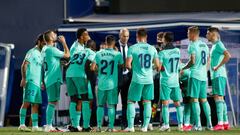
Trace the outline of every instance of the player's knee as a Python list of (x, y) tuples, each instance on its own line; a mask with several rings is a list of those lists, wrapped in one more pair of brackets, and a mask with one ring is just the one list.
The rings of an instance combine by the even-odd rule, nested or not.
[(30, 104), (29, 102), (25, 102), (22, 104), (22, 108), (27, 108), (31, 105)]
[(180, 106), (180, 102), (178, 101), (174, 101), (174, 105), (177, 107)]
[(72, 102), (73, 102), (77, 103), (79, 99), (78, 100), (77, 96), (72, 96), (70, 97), (71, 101)]
[(108, 107), (109, 109), (113, 109), (111, 108), (115, 109), (115, 105), (111, 104), (109, 104)]
[(143, 102), (142, 100), (143, 104), (148, 102), (152, 102), (149, 100), (143, 100)]
[(205, 98), (201, 98), (200, 101), (202, 103), (207, 101), (207, 99)]
[(134, 105), (135, 101), (128, 100), (128, 104), (133, 103)]
[(98, 105), (97, 107), (101, 108), (105, 107), (103, 105)]
[(81, 95), (82, 101), (89, 101), (88, 96), (88, 94), (83, 94)]
[(183, 99), (183, 103), (186, 104), (192, 103), (191, 102), (191, 98), (189, 97), (184, 97)]
[(198, 99), (196, 98), (191, 98), (191, 102), (198, 102)]
[(162, 100), (162, 104), (164, 105), (168, 105), (168, 100)]

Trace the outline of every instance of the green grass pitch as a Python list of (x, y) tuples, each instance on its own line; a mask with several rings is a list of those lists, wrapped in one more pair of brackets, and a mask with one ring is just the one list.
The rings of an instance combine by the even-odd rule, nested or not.
[(75, 133), (67, 132), (59, 133), (55, 133), (35, 132), (19, 132), (17, 129), (17, 127), (3, 127), (1, 128), (0, 129), (0, 135), (51, 135), (49, 134), (54, 135), (88, 135), (92, 134), (95, 135), (114, 134), (119, 135), (126, 134), (141, 135), (145, 135), (149, 134), (150, 135), (154, 134), (169, 135), (240, 135), (240, 128), (232, 128), (231, 130), (227, 131), (203, 131), (199, 132), (195, 131), (187, 132), (182, 132), (176, 131), (176, 128), (170, 128), (173, 130), (170, 132), (160, 132), (157, 127), (152, 131), (145, 133), (140, 132), (138, 128), (135, 128), (135, 133), (125, 133), (121, 132), (113, 133), (105, 133), (107, 132), (101, 133), (95, 133), (97, 132), (89, 133), (79, 132)]

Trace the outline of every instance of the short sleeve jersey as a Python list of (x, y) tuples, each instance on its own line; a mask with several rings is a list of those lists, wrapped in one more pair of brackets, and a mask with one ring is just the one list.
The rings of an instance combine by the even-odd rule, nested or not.
[(200, 40), (196, 40), (198, 41), (191, 42), (188, 47), (188, 52), (189, 56), (194, 55), (195, 55), (195, 63), (190, 69), (190, 78), (194, 78), (199, 80), (202, 81), (206, 81), (207, 79), (207, 61), (209, 54), (209, 49), (207, 45), (207, 44)]
[(158, 59), (158, 56), (157, 51), (154, 46), (152, 46), (147, 43), (145, 43), (141, 42), (131, 46), (128, 50), (127, 56), (128, 58), (132, 58), (132, 70), (133, 72), (132, 81), (136, 83), (143, 84), (152, 84), (153, 82), (153, 67), (152, 69), (154, 59)]
[(211, 73), (211, 78), (213, 79), (219, 77), (223, 77), (227, 78), (227, 74), (225, 65), (222, 66), (216, 71), (211, 70), (216, 66), (220, 64), (224, 57), (224, 51), (226, 51), (227, 50), (224, 45), (219, 39), (218, 41), (213, 44), (210, 54), (211, 58), (211, 65), (210, 63), (211, 69), (210, 67), (211, 71), (210, 69)]
[(88, 48), (87, 48), (83, 50), (80, 50), (72, 56), (71, 56), (70, 60), (70, 64), (68, 68), (66, 73), (66, 77), (82, 77), (82, 78), (86, 77), (85, 68), (85, 64), (87, 60), (92, 61), (94, 60), (95, 56), (95, 52)]
[(164, 70), (160, 72), (160, 81), (161, 85), (165, 85), (171, 87), (178, 87), (179, 85), (179, 73), (180, 55), (180, 50), (178, 48), (175, 48), (171, 49), (165, 49), (161, 51), (160, 50), (159, 56), (159, 60), (162, 65), (164, 68)]
[(41, 81), (41, 75), (42, 63), (42, 59), (41, 52), (35, 47), (28, 51), (25, 57), (25, 60), (30, 63), (27, 66), (26, 74), (26, 78), (27, 82), (31, 82), (40, 87)]
[(119, 64), (123, 64), (123, 58), (120, 52), (116, 51), (113, 49), (108, 48), (97, 52), (94, 61), (98, 67), (98, 86), (99, 90), (110, 90), (116, 88), (118, 85), (118, 66)]
[(55, 47), (50, 45), (45, 45), (42, 50), (42, 54), (44, 62), (44, 68), (45, 74), (44, 79), (46, 86), (47, 87), (57, 82), (61, 82), (62, 84), (62, 73), (61, 69), (60, 60), (64, 55), (64, 52), (61, 51)]

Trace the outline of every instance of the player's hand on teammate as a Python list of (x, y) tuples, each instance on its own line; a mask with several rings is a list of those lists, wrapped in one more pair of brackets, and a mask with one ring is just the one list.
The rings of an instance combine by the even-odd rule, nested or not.
[(22, 78), (20, 85), (20, 87), (25, 87), (26, 85), (26, 79), (24, 78)]

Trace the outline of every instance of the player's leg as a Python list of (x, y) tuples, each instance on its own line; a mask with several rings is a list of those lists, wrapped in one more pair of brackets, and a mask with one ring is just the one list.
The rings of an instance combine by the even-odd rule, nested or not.
[(162, 102), (162, 110), (163, 124), (161, 128), (160, 127), (160, 131), (170, 131), (169, 118), (169, 106), (168, 108), (170, 97), (171, 89), (167, 86), (163, 84), (160, 84), (160, 99)]
[(86, 94), (81, 94), (82, 100), (82, 106), (83, 120), (83, 131), (88, 132), (92, 129), (89, 128), (90, 116), (90, 106), (87, 92)]
[(191, 99), (192, 107), (194, 118), (195, 126), (195, 130), (201, 131), (202, 129), (200, 115), (201, 112), (200, 107), (199, 101), (198, 97), (199, 99), (200, 87), (200, 81), (196, 79), (192, 78), (189, 78), (192, 80), (190, 82), (192, 83), (189, 84), (190, 88), (190, 95)]
[(143, 105), (144, 109), (143, 114), (143, 122), (142, 131), (145, 132), (146, 132), (150, 121), (152, 112), (151, 101), (152, 100), (154, 99), (154, 85), (152, 84), (147, 84), (145, 85), (144, 85), (142, 93)]
[(25, 102), (23, 101), (22, 105), (19, 111), (19, 118), (20, 124), (18, 130), (23, 131), (32, 131), (30, 129), (26, 127), (25, 122), (26, 117), (27, 109), (30, 105), (30, 103), (29, 102)]
[(42, 131), (42, 129), (38, 127), (38, 112), (39, 104), (32, 104), (31, 110), (32, 109), (31, 113), (32, 125), (32, 131), (35, 132), (36, 131), (37, 132)]
[(107, 92), (107, 97), (108, 111), (109, 125), (107, 130), (105, 131), (110, 132), (115, 132), (116, 130), (115, 128), (114, 130), (115, 116), (115, 106), (117, 105), (118, 101), (118, 92), (117, 88), (113, 88), (115, 89), (109, 90)]
[[(222, 77), (219, 77), (214, 79), (212, 81), (212, 86), (214, 98), (216, 105), (218, 121), (218, 123), (214, 128), (214, 130), (223, 130), (224, 128), (224, 117), (226, 121), (227, 115), (226, 105), (223, 97), (225, 94), (226, 79)], [(228, 125), (226, 129), (230, 128), (229, 127), (228, 121), (226, 125)]]
[(128, 95), (128, 100), (127, 111), (127, 115), (128, 127), (124, 130), (129, 132), (133, 132), (135, 131), (134, 128), (134, 121), (136, 112), (135, 111), (135, 103), (136, 101), (140, 101), (141, 99), (141, 97), (143, 86), (142, 84), (139, 84), (132, 81), (129, 88)]
[(67, 87), (68, 95), (69, 97), (70, 95), (70, 101), (69, 110), (70, 120), (72, 125), (68, 127), (71, 132), (75, 131), (73, 132), (78, 131), (76, 130), (79, 125), (79, 123), (81, 115), (81, 103), (78, 103), (79, 99), (77, 95), (78, 93), (77, 94), (77, 89), (72, 78), (68, 77), (70, 78), (66, 78)]
[(48, 96), (48, 105), (46, 111), (46, 118), (47, 124), (44, 130), (46, 131), (44, 132), (53, 132), (57, 131), (56, 129), (52, 127), (52, 123), (54, 118), (55, 107), (60, 98), (60, 84), (61, 86), (60, 82), (57, 82), (53, 84), (46, 88)]
[(184, 120), (184, 127), (183, 125), (184, 130), (189, 131), (190, 131), (192, 127), (191, 118), (191, 113), (192, 109), (191, 108), (191, 104), (190, 99), (192, 98), (188, 97), (184, 97), (183, 99), (184, 105), (184, 112), (183, 110), (184, 114), (183, 118)]
[(205, 129), (209, 130), (213, 130), (212, 126), (211, 117), (211, 109), (209, 104), (207, 100), (207, 85), (206, 81), (201, 81), (201, 84), (200, 89), (201, 89), (199, 97), (200, 99), (201, 105), (202, 103), (203, 110), (205, 114), (207, 121), (207, 128)]
[(182, 98), (181, 91), (179, 87), (175, 87), (177, 88), (172, 88), (171, 97), (171, 98), (174, 102), (174, 104), (176, 108), (177, 117), (178, 123), (178, 129), (179, 131), (183, 131), (183, 109), (181, 105), (180, 101)]
[(26, 85), (26, 86), (23, 91), (23, 102), (19, 112), (20, 124), (19, 128), (17, 128), (21, 131), (31, 131), (30, 129), (25, 126), (25, 122), (26, 118), (27, 110), (30, 105), (31, 101), (32, 102), (34, 98), (33, 94), (34, 96), (34, 89), (32, 88), (35, 88), (33, 84), (28, 82)]
[(90, 132), (91, 130), (90, 126), (89, 128), (90, 116), (91, 116), (90, 111), (90, 106), (88, 96), (88, 80), (87, 82), (86, 78), (74, 78), (75, 80), (74, 79), (74, 84), (75, 84), (78, 90), (78, 94), (82, 95), (81, 96), (82, 102), (82, 107), (83, 123), (83, 131), (86, 132)]
[(37, 132), (42, 131), (42, 129), (38, 127), (38, 114), (39, 104), (43, 103), (42, 102), (42, 98), (41, 91), (40, 87), (38, 87), (35, 85), (32, 103), (32, 108), (31, 106), (32, 110), (31, 112), (32, 126), (32, 131), (36, 131)]
[(99, 90), (98, 88), (97, 95), (97, 132), (101, 132), (102, 128), (103, 119), (104, 113), (104, 106), (106, 102), (106, 94), (105, 94), (106, 92), (102, 90)]
[(90, 81), (88, 81), (88, 100), (85, 100), (87, 101), (82, 103), (85, 104), (87, 106), (89, 106), (88, 113), (87, 117), (88, 116), (86, 119), (86, 123), (84, 124), (89, 125), (86, 127), (90, 127), (90, 123), (92, 111), (93, 100), (93, 96), (92, 89)]

